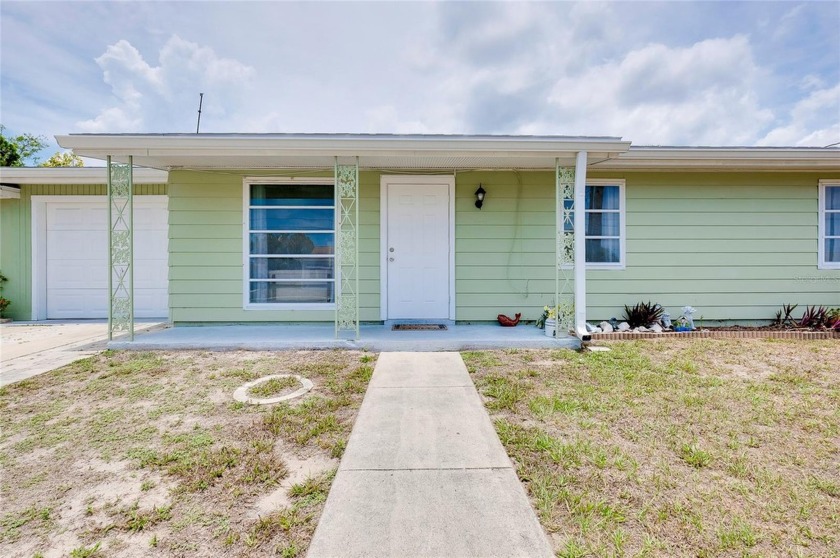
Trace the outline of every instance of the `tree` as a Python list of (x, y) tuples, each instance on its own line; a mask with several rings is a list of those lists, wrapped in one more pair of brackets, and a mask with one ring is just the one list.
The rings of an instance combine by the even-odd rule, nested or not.
[(0, 134), (0, 166), (7, 167), (22, 166), (20, 155), (15, 145)]
[(48, 159), (39, 165), (42, 167), (84, 167), (84, 161), (77, 155), (71, 152), (57, 152)]
[(24, 166), (26, 163), (37, 164), (39, 159), (36, 155), (48, 145), (46, 137), (42, 136), (38, 136), (28, 133), (21, 134), (14, 137), (5, 137), (5, 127), (0, 123), (0, 136), (5, 140), (2, 144), (3, 156), (7, 155), (6, 143), (10, 143), (15, 149), (18, 155), (18, 159), (14, 161), (12, 156), (11, 164), (4, 164), (4, 166)]

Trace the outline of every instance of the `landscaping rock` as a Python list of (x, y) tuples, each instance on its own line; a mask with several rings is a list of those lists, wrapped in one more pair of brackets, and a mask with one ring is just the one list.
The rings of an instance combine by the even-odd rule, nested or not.
[(617, 330), (620, 332), (625, 332), (630, 331), (631, 328), (627, 322), (621, 322), (618, 326)]
[(605, 321), (604, 321), (599, 324), (599, 326), (604, 333), (611, 333), (614, 331), (612, 327), (609, 322)]
[(659, 324), (653, 324), (651, 328), (649, 329), (653, 332), (658, 333), (662, 333), (663, 329)]
[(635, 327), (634, 331), (639, 333), (643, 333), (651, 331), (646, 327), (644, 326), (640, 326), (636, 328)]

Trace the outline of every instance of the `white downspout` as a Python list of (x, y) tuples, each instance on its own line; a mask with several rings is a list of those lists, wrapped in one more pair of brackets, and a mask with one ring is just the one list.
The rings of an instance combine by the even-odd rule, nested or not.
[(579, 151), (576, 157), (574, 192), (574, 294), (575, 320), (575, 333), (583, 341), (589, 341), (591, 337), (586, 328), (586, 295), (585, 220), (585, 202), (587, 155), (587, 151)]

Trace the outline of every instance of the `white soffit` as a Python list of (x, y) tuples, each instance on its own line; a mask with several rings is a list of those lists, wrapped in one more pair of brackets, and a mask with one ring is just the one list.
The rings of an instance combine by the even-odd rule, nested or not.
[[(0, 167), (0, 182), (10, 184), (107, 184), (107, 167)], [(135, 167), (133, 171), (133, 184), (165, 184), (168, 180), (168, 172), (163, 170)]]

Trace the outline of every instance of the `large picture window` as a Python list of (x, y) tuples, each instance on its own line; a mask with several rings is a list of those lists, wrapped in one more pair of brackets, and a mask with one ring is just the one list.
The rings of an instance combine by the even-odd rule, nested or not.
[(819, 241), (820, 245), (819, 254), (819, 267), (829, 269), (840, 269), (840, 181), (820, 181), (820, 198), (819, 202), (820, 214)]
[(335, 302), (335, 216), (334, 185), (326, 183), (261, 183), (246, 183), (248, 202), (247, 222), (248, 246), (247, 276), (249, 304), (329, 304)]
[[(624, 267), (625, 242), (624, 227), (624, 181), (587, 181), (585, 195), (585, 247), (587, 268), (619, 268)], [(571, 222), (566, 222), (564, 226), (566, 231), (573, 231), (573, 210)], [(566, 209), (573, 209), (573, 200), (567, 198), (564, 202)]]

